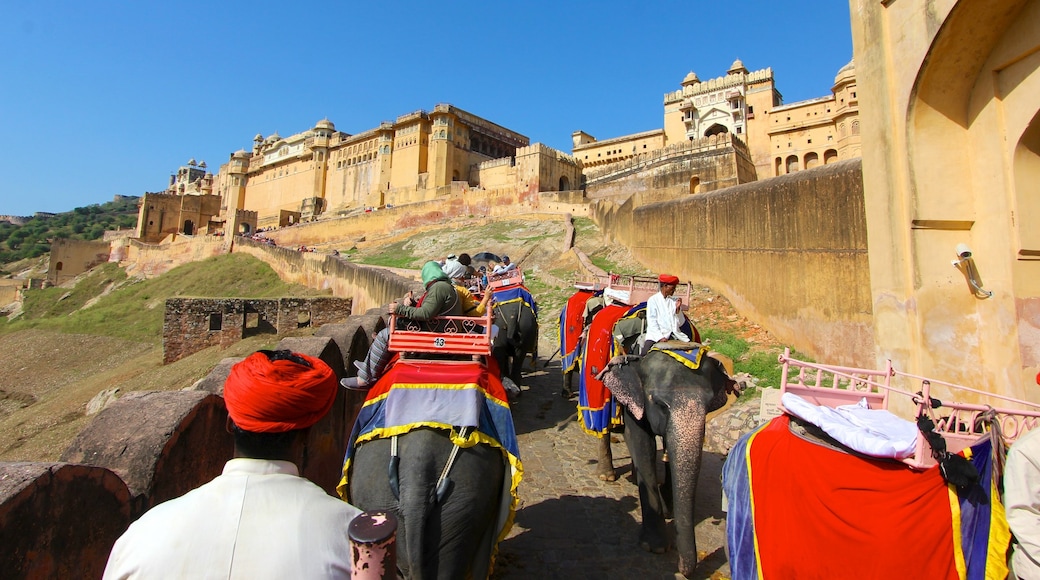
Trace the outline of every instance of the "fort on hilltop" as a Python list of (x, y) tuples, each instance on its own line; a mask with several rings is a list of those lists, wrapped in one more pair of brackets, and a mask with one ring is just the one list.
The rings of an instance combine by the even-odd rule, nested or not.
[(214, 174), (193, 159), (171, 176), (166, 191), (144, 194), (136, 237), (151, 244), (175, 234), (245, 233), (384, 207), (438, 199), (459, 192), (470, 198), (507, 190), (522, 200), (533, 200), (536, 193), (583, 190), (591, 178), (601, 183), (628, 175), (614, 170), (664, 162), (672, 165), (692, 162), (695, 167), (689, 178), (689, 193), (705, 192), (859, 156), (859, 132), (855, 74), (852, 62), (838, 71), (831, 95), (784, 106), (770, 68), (749, 72), (738, 58), (723, 77), (702, 81), (692, 71), (682, 80), (680, 89), (664, 95), (663, 128), (599, 141), (583, 131), (574, 131), (571, 155), (531, 141), (525, 135), (446, 103), (408, 113), (356, 134), (341, 132), (329, 118), (320, 120), (310, 129), (288, 136), (256, 134), (250, 148), (237, 150)]

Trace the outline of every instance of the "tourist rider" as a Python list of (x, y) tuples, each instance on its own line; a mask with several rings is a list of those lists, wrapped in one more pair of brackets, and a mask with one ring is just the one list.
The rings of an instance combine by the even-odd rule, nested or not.
[(461, 259), (453, 263), (448, 261), (444, 268), (444, 272), (451, 280), (462, 304), (462, 316), (484, 316), (488, 305), (494, 294), (489, 291), (485, 292), (483, 298), (478, 302), (471, 292), (464, 284), (464, 279), (468, 274), (468, 267), (463, 264)]
[(668, 274), (659, 274), (659, 291), (648, 299), (646, 309), (646, 325), (645, 338), (641, 352), (645, 356), (654, 344), (660, 341), (673, 339), (687, 343), (691, 338), (679, 329), (682, 323), (681, 304), (681, 298), (672, 296), (679, 282), (678, 277)]
[[(387, 313), (414, 320), (428, 321), (438, 316), (463, 316), (462, 305), (455, 287), (437, 261), (429, 261), (422, 267), (421, 276), (426, 291), (414, 306), (410, 295), (399, 301), (390, 302)], [(364, 361), (354, 361), (359, 373), (354, 377), (342, 379), (340, 384), (349, 388), (366, 388), (375, 382), (382, 374), (392, 355), (387, 349), (390, 329), (385, 328), (376, 334)]]
[(132, 524), (113, 546), (104, 574), (104, 579), (236, 577), (243, 578), (351, 578), (351, 556), (347, 526), (361, 510), (332, 496), (300, 475), (309, 429), (330, 411), (337, 393), (335, 373), (323, 360), (288, 351), (258, 351), (233, 366), (223, 389), (228, 414), (227, 427), (234, 440), (234, 458), (227, 462), (220, 476), (182, 496), (157, 505)]
[(516, 269), (516, 265), (511, 262), (509, 256), (502, 256), (502, 262), (494, 267), (492, 274), (501, 274)]

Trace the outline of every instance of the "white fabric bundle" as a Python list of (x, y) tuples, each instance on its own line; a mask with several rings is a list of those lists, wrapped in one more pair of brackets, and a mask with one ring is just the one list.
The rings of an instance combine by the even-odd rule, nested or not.
[(917, 440), (918, 430), (915, 423), (898, 417), (886, 410), (868, 408), (865, 398), (857, 404), (840, 406), (836, 408), (815, 405), (792, 393), (786, 392), (781, 398), (782, 405), (790, 413), (819, 427), (836, 440), (852, 449), (870, 456), (888, 458), (903, 459), (913, 455)]

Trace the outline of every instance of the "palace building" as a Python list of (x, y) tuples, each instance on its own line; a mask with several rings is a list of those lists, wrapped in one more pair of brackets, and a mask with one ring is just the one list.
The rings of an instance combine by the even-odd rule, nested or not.
[(284, 226), (325, 216), (346, 215), (354, 211), (435, 199), (459, 188), (504, 189), (536, 192), (569, 190), (581, 184), (581, 165), (569, 155), (530, 141), (526, 136), (448, 104), (438, 104), (430, 111), (418, 110), (354, 135), (337, 130), (332, 121), (323, 118), (312, 128), (287, 137), (255, 135), (251, 149), (235, 151), (214, 177), (192, 161), (171, 177), (170, 188), (161, 194), (145, 194), (138, 229), (141, 240), (155, 242), (170, 234), (230, 232), (242, 233), (273, 226)]
[(837, 72), (831, 95), (785, 105), (780, 92), (776, 89), (771, 67), (750, 72), (738, 58), (724, 76), (703, 81), (692, 71), (682, 80), (680, 89), (664, 94), (664, 128), (599, 141), (584, 131), (574, 131), (572, 154), (588, 169), (624, 161), (684, 142), (696, 142), (707, 137), (727, 133), (746, 144), (758, 180), (777, 176), (831, 162), (860, 156), (858, 108), (854, 65), (852, 61)]

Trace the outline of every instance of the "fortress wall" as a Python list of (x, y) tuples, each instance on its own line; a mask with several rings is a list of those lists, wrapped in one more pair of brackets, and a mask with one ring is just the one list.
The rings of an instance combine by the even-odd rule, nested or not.
[(596, 181), (590, 181), (587, 186), (587, 194), (590, 199), (619, 198), (624, 199), (637, 194), (655, 196), (660, 199), (668, 199), (691, 193), (691, 181), (696, 178), (698, 184), (697, 192), (707, 192), (734, 186), (753, 179), (753, 173), (748, 174), (746, 162), (742, 170), (741, 159), (733, 147), (696, 151), (694, 156), (683, 149), (682, 153), (656, 157), (647, 157), (639, 163), (632, 161), (621, 164), (610, 174), (601, 175)]
[(301, 252), (287, 248), (258, 243), (244, 238), (237, 238), (233, 251), (247, 253), (269, 264), (282, 280), (321, 289), (331, 289), (333, 296), (344, 298), (349, 297), (352, 301), (351, 309), (360, 312), (383, 305), (402, 296), (410, 290), (421, 291), (421, 284), (378, 268), (359, 266), (333, 256), (310, 252)]
[(284, 334), (305, 326), (320, 326), (328, 323), (344, 321), (351, 313), (351, 299), (324, 297), (312, 298), (248, 299), (171, 298), (166, 300), (163, 327), (163, 364), (174, 362), (210, 346), (218, 345), (226, 347), (254, 334)]
[(861, 163), (856, 159), (704, 194), (690, 195), (678, 200), (640, 205), (633, 198), (622, 204), (607, 200), (593, 202), (592, 217), (610, 239), (626, 245), (641, 262), (655, 270), (672, 272), (684, 279), (706, 284), (725, 295), (739, 312), (761, 324), (780, 340), (812, 356), (838, 364), (872, 367), (875, 363)]
[(137, 240), (131, 240), (126, 257), (128, 275), (150, 278), (158, 276), (179, 265), (228, 253), (230, 239), (220, 236), (172, 236), (171, 241), (158, 244), (143, 243)]
[(91, 241), (68, 239), (55, 239), (51, 246), (49, 258), (48, 281), (53, 285), (60, 285), (71, 280), (94, 267), (109, 260), (110, 246), (108, 242), (102, 241)]
[[(137, 392), (122, 396), (99, 413), (62, 454), (60, 463), (0, 462), (0, 568), (8, 578), (100, 577), (114, 542), (134, 520), (156, 504), (180, 496), (216, 477), (233, 454), (233, 442), (225, 427), (227, 413), (222, 390), (232, 366), (242, 358), (225, 359), (190, 389), (166, 392)], [(302, 474), (334, 496), (351, 427), (363, 403), (363, 394), (338, 388), (331, 412), (310, 429)], [(345, 361), (361, 358), (368, 349), (371, 336), (386, 325), (378, 315), (364, 315), (321, 327), (319, 336), (282, 339), (275, 348), (292, 350), (322, 359), (334, 370), (337, 380), (346, 376)]]

